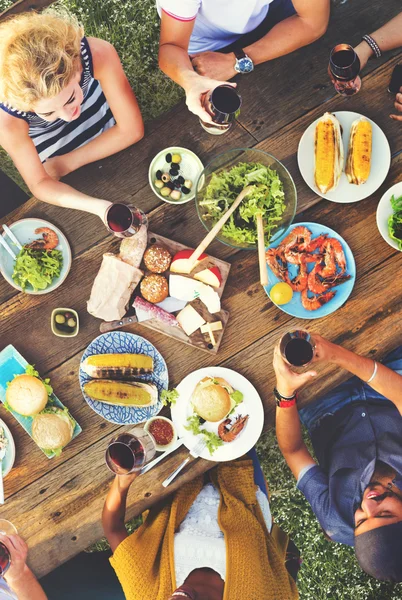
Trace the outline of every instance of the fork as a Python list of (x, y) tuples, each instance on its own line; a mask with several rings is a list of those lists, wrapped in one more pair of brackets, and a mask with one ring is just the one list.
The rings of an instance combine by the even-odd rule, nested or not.
[(21, 244), (9, 227), (7, 225), (3, 224), (2, 226), (4, 231), (9, 237), (14, 244), (16, 245), (19, 250), (22, 250), (22, 246)]
[(192, 457), (197, 458), (202, 453), (206, 446), (206, 442), (205, 438), (201, 438), (197, 443), (190, 451), (189, 456), (178, 466), (174, 472), (165, 479), (162, 483), (162, 487), (168, 487), (170, 484), (176, 477), (184, 468), (188, 463)]

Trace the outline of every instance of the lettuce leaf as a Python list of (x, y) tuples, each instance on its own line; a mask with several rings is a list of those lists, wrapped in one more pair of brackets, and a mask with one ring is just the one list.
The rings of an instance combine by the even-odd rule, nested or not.
[(395, 198), (393, 194), (390, 200), (391, 204), (394, 214), (389, 217), (388, 222), (388, 229), (391, 239), (397, 243), (399, 250), (402, 250), (402, 196)]
[(173, 405), (175, 404), (177, 399), (179, 396), (179, 394), (176, 388), (175, 388), (171, 390), (162, 390), (161, 394), (160, 395), (160, 399), (162, 403), (164, 406)]
[(12, 278), (21, 288), (24, 292), (28, 285), (31, 285), (34, 291), (46, 289), (52, 282), (54, 278), (59, 277), (63, 262), (62, 252), (59, 250), (52, 250), (48, 251), (42, 250), (34, 250), (30, 248), (23, 247), (20, 251), (16, 258)]

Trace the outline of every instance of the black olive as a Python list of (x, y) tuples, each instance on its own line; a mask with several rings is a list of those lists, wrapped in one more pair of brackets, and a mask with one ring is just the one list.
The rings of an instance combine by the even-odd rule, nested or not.
[(166, 162), (171, 163), (172, 159), (172, 157), (171, 153), (167, 153), (165, 158), (166, 160)]
[(174, 182), (170, 181), (166, 183), (165, 186), (172, 190), (176, 187), (175, 186)]
[(177, 179), (177, 180), (181, 185), (184, 184), (185, 181), (183, 176), (180, 175)]
[(204, 424), (206, 421), (206, 419), (204, 419), (200, 417), (199, 416), (199, 420), (200, 424)]
[(182, 193), (185, 194), (189, 194), (190, 192), (190, 188), (189, 190), (186, 186), (182, 186), (181, 189)]
[(162, 172), (163, 171), (159, 170), (156, 173), (156, 178), (157, 180), (161, 180), (162, 176)]
[(180, 172), (176, 169), (175, 169), (172, 167), (169, 171), (170, 175), (174, 177), (176, 177), (178, 174)]

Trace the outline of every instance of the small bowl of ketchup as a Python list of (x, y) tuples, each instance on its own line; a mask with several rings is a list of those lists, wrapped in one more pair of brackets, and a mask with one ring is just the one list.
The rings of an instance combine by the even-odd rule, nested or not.
[(162, 416), (153, 416), (145, 424), (144, 428), (152, 437), (154, 439), (156, 450), (163, 452), (171, 448), (177, 439), (177, 433), (173, 423), (170, 419)]

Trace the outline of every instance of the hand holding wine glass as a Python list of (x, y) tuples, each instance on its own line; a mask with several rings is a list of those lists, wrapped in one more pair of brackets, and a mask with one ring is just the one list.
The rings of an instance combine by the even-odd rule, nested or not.
[[(1, 568), (2, 574), (4, 574), (6, 580), (10, 583), (19, 579), (23, 576), (26, 568), (26, 563), (28, 551), (28, 547), (24, 540), (19, 535), (8, 535), (0, 534), (0, 544), (6, 548), (6, 552), (0, 554)], [(7, 553), (8, 555), (8, 565), (6, 565)]]
[(309, 382), (318, 374), (313, 370), (306, 371), (308, 372), (298, 373), (294, 372), (289, 364), (283, 359), (280, 349), (280, 343), (278, 343), (274, 350), (274, 354), (273, 365), (276, 377), (276, 387), (280, 394), (285, 397), (289, 397), (291, 396)]
[(195, 73), (192, 73), (187, 85), (185, 87), (186, 99), (186, 103), (189, 110), (196, 115), (203, 121), (207, 123), (212, 122), (212, 118), (202, 105), (202, 98), (218, 86), (223, 85), (229, 85), (236, 88), (236, 84), (229, 83), (225, 81), (220, 81), (199, 75)]

